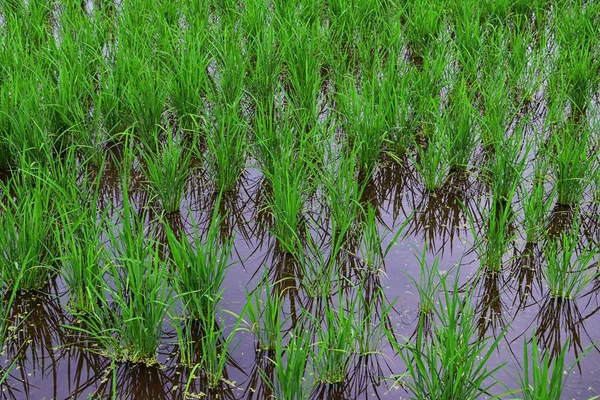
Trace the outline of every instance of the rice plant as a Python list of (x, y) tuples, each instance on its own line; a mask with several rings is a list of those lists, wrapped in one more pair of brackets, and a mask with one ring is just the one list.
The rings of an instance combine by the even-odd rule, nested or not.
[(284, 320), (281, 311), (282, 300), (268, 280), (266, 273), (261, 282), (252, 294), (246, 292), (247, 304), (245, 310), (245, 315), (248, 320), (248, 330), (256, 336), (259, 350), (275, 350), (280, 338), (282, 327)]
[[(554, 192), (547, 194), (545, 185), (546, 181), (546, 173), (547, 165), (540, 166), (536, 166), (532, 179), (531, 185), (527, 186), (525, 184), (521, 185), (521, 200), (523, 211), (525, 235), (527, 243), (535, 243), (544, 237), (545, 230), (551, 208), (553, 204)], [(544, 160), (539, 162), (545, 164)]]
[(302, 154), (296, 155), (292, 149), (286, 149), (274, 165), (273, 174), (266, 176), (270, 185), (271, 192), (268, 198), (268, 208), (274, 219), (274, 233), (278, 241), (284, 250), (292, 254), (296, 252), (300, 244), (300, 234), (303, 230), (304, 219), (303, 214), (311, 183), (308, 179), (308, 175), (311, 174), (310, 168), (304, 159), (302, 159)]
[(100, 287), (99, 281), (103, 274), (103, 262), (107, 261), (105, 250), (101, 241), (102, 227), (95, 219), (94, 208), (85, 210), (74, 216), (72, 210), (60, 209), (61, 228), (56, 233), (60, 247), (61, 273), (69, 290), (70, 301), (69, 306), (78, 313), (92, 313), (97, 305), (95, 294)]
[(353, 336), (353, 326), (356, 303), (355, 301), (350, 300), (346, 302), (342, 301), (337, 310), (328, 305), (323, 312), (322, 321), (316, 320), (313, 321), (316, 332), (316, 341), (313, 345), (312, 353), (311, 357), (316, 379), (322, 383), (329, 384), (342, 382), (346, 379), (351, 360), (355, 351), (355, 342)]
[(551, 139), (551, 147), (554, 151), (550, 153), (553, 174), (555, 181), (557, 196), (557, 203), (563, 205), (574, 205), (580, 203), (586, 190), (590, 185), (595, 168), (597, 168), (595, 159), (596, 155), (590, 147), (589, 140), (589, 134), (587, 128), (572, 121), (567, 122), (562, 130), (554, 134)]
[(497, 349), (502, 338), (503, 334), (494, 339), (478, 337), (477, 326), (474, 309), (470, 302), (471, 296), (470, 292), (459, 295), (459, 273), (452, 279), (450, 275), (440, 276), (440, 288), (442, 293), (438, 298), (439, 302), (435, 308), (436, 322), (430, 335), (425, 336), (424, 327), (421, 322), (414, 342), (410, 341), (399, 345), (393, 337), (389, 338), (406, 364), (407, 372), (400, 378), (402, 383), (411, 393), (411, 398), (418, 399), (478, 399), (496, 385), (494, 374), (501, 369), (504, 365), (488, 366), (488, 362)]
[(594, 279), (597, 275), (592, 263), (598, 253), (594, 248), (588, 245), (579, 251), (579, 231), (580, 225), (576, 217), (575, 220), (569, 231), (565, 231), (557, 238), (551, 239), (545, 244), (544, 252), (547, 263), (546, 267), (543, 272), (544, 279), (549, 288), (552, 297), (560, 298), (570, 300), (576, 299), (585, 289), (590, 281)]
[(157, 352), (161, 343), (162, 329), (173, 301), (172, 292), (168, 285), (168, 269), (163, 267), (159, 254), (159, 247), (157, 242), (151, 238), (146, 237), (142, 220), (134, 211), (128, 200), (128, 191), (125, 180), (123, 193), (124, 197), (123, 208), (119, 216), (119, 226), (112, 222), (105, 233), (114, 249), (115, 253), (104, 268), (105, 279), (99, 279), (99, 287), (93, 293), (98, 304), (93, 313), (75, 313), (85, 324), (85, 328), (71, 326), (71, 329), (83, 331), (89, 334), (99, 345), (98, 351), (107, 356), (118, 360), (151, 365), (158, 363)]
[(429, 191), (434, 191), (438, 189), (442, 186), (446, 179), (451, 167), (449, 148), (449, 141), (442, 124), (437, 124), (433, 127), (433, 131), (427, 136), (427, 143), (423, 145), (416, 144), (416, 155), (412, 157), (414, 165), (422, 179), (425, 189)]
[[(28, 291), (42, 288), (57, 270), (53, 264), (56, 255), (50, 242), (53, 234), (55, 216), (51, 204), (53, 191), (48, 176), (35, 169), (24, 170), (21, 177), (16, 177), (0, 187), (2, 194), (0, 221), (0, 228), (3, 233), (0, 237), (0, 245), (3, 249), (0, 254), (1, 272), (3, 287), (12, 288), (18, 283), (21, 291)], [(14, 197), (10, 193), (15, 193)]]
[(433, 314), (436, 306), (435, 302), (440, 285), (440, 283), (437, 279), (440, 272), (439, 266), (440, 258), (436, 257), (431, 265), (428, 265), (427, 260), (428, 246), (425, 244), (421, 253), (418, 257), (418, 261), (420, 266), (420, 272), (418, 280), (411, 276), (408, 276), (414, 283), (417, 289), (419, 297), (419, 311), (423, 314)]
[(191, 152), (185, 148), (180, 137), (173, 138), (171, 135), (167, 135), (166, 143), (153, 145), (158, 150), (142, 152), (146, 165), (146, 170), (148, 182), (154, 194), (160, 199), (162, 206), (166, 213), (174, 213), (179, 211), (181, 200), (184, 194), (185, 186), (190, 173)]
[(470, 165), (473, 152), (478, 141), (475, 130), (475, 115), (466, 82), (461, 80), (454, 89), (450, 99), (449, 109), (445, 113), (441, 122), (449, 132), (446, 133), (450, 142), (448, 153), (450, 168), (453, 170), (466, 170)]
[(306, 400), (310, 399), (313, 393), (315, 384), (313, 379), (310, 375), (306, 377), (307, 368), (310, 360), (311, 351), (310, 336), (308, 332), (300, 328), (295, 328), (290, 334), (287, 343), (284, 343), (282, 331), (277, 331), (275, 351), (275, 355), (272, 361), (275, 365), (274, 375), (274, 379), (269, 379), (261, 370), (261, 375), (272, 391), (275, 399)]
[(515, 239), (515, 234), (512, 228), (515, 218), (514, 212), (510, 205), (514, 192), (508, 196), (508, 204), (504, 205), (496, 201), (492, 201), (491, 208), (484, 213), (483, 228), (483, 232), (478, 232), (472, 217), (470, 214), (470, 221), (471, 231), (475, 240), (474, 247), (480, 261), (481, 266), (491, 273), (498, 273), (502, 271), (504, 262), (504, 257), (507, 253), (510, 245)]
[(232, 237), (221, 242), (220, 233), (220, 227), (224, 218), (218, 212), (218, 206), (211, 218), (209, 227), (204, 238), (200, 235), (196, 221), (192, 222), (195, 234), (190, 242), (186, 237), (181, 238), (167, 225), (165, 226), (174, 270), (172, 280), (175, 291), (181, 300), (184, 310), (192, 319), (201, 319), (214, 313), (222, 296), (222, 286), (230, 260), (233, 244)]
[(348, 226), (351, 232), (357, 228), (352, 228), (364, 213), (360, 201), (366, 185), (358, 179), (355, 153), (353, 152), (349, 157), (341, 156), (334, 162), (328, 163), (325, 167), (321, 180), (324, 186), (325, 193), (332, 225), (338, 230)]
[(565, 363), (568, 352), (569, 339), (567, 339), (556, 357), (552, 358), (549, 353), (544, 351), (539, 345), (537, 336), (535, 332), (530, 340), (531, 348), (528, 344), (528, 340), (524, 340), (523, 349), (523, 370), (520, 374), (520, 383), (522, 390), (524, 400), (543, 400), (558, 399), (563, 397), (563, 391), (568, 377), (571, 373), (575, 366), (588, 352), (584, 352), (568, 369)]

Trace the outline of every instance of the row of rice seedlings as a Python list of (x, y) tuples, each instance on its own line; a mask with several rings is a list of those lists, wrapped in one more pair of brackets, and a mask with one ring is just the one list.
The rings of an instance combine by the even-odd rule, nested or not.
[(434, 322), (429, 332), (424, 322), (427, 317), (422, 314), (419, 319), (419, 327), (414, 341), (410, 339), (403, 343), (398, 343), (390, 332), (390, 340), (405, 363), (407, 370), (397, 381), (408, 389), (415, 398), (420, 399), (440, 398), (446, 399), (453, 398), (476, 399), (489, 392), (497, 383), (493, 375), (502, 368), (503, 364), (491, 367), (487, 364), (497, 350), (504, 333), (493, 339), (479, 337), (474, 308), (471, 303), (472, 294), (468, 289), (461, 291), (459, 280), (459, 273), (454, 273), (455, 277), (439, 274), (441, 294), (435, 298)]

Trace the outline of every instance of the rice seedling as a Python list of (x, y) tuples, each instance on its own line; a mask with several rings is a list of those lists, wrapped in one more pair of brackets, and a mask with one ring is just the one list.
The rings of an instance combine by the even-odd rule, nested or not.
[(123, 190), (123, 207), (118, 220), (119, 225), (107, 221), (108, 227), (105, 234), (114, 250), (114, 258), (107, 260), (104, 269), (105, 279), (99, 279), (99, 288), (93, 291), (97, 305), (93, 313), (75, 313), (85, 324), (85, 328), (70, 326), (71, 329), (87, 332), (99, 345), (99, 352), (116, 360), (151, 365), (158, 363), (157, 352), (161, 343), (162, 329), (173, 300), (171, 290), (168, 285), (168, 269), (163, 267), (159, 254), (159, 245), (154, 239), (146, 237), (142, 220), (133, 210), (128, 198), (128, 180), (125, 178)]
[(350, 233), (356, 221), (361, 219), (363, 211), (360, 201), (364, 191), (365, 183), (358, 179), (355, 153), (353, 152), (348, 157), (342, 156), (324, 166), (324, 170), (321, 176), (321, 181), (324, 186), (327, 204), (332, 226), (339, 230), (349, 226)]
[[(411, 393), (414, 399), (429, 399), (433, 398), (446, 399), (459, 398), (475, 400), (490, 392), (497, 382), (493, 375), (502, 368), (503, 364), (488, 367), (488, 362), (498, 347), (504, 333), (492, 340), (488, 338), (479, 339), (477, 329), (475, 311), (470, 302), (471, 294), (468, 290), (461, 297), (459, 280), (460, 276), (457, 272), (450, 282), (450, 275), (440, 275), (440, 288), (442, 292), (434, 311), (436, 319), (431, 335), (425, 335), (424, 327), (421, 322), (414, 342), (399, 343), (390, 335), (390, 340), (406, 364), (407, 372), (400, 378), (402, 383)], [(426, 318), (421, 314), (420, 321)]]
[(509, 91), (504, 89), (509, 84), (507, 73), (502, 69), (493, 69), (495, 70), (484, 75), (484, 82), (480, 88), (483, 106), (483, 115), (481, 119), (481, 141), (485, 148), (493, 148), (497, 143), (501, 143), (506, 134), (512, 114), (513, 107)]
[(545, 400), (562, 398), (563, 392), (567, 378), (571, 373), (575, 366), (589, 351), (584, 352), (568, 369), (565, 364), (570, 339), (567, 339), (556, 357), (552, 358), (548, 352), (544, 352), (539, 346), (536, 333), (534, 333), (530, 341), (532, 346), (530, 348), (527, 340), (524, 340), (523, 351), (523, 371), (520, 375), (520, 383), (522, 390), (524, 400)]
[(310, 168), (302, 158), (302, 154), (297, 156), (293, 153), (293, 149), (284, 149), (286, 153), (282, 155), (274, 165), (273, 175), (265, 175), (270, 185), (271, 191), (268, 201), (268, 208), (274, 219), (274, 234), (284, 250), (292, 254), (296, 252), (300, 245), (300, 236), (304, 221), (303, 212), (311, 184), (307, 178), (311, 173)]
[(567, 121), (562, 130), (554, 133), (551, 139), (551, 146), (552, 150), (549, 155), (551, 161), (553, 174), (555, 182), (555, 189), (557, 193), (557, 202), (561, 205), (574, 205), (580, 203), (586, 190), (590, 186), (594, 171), (597, 168), (595, 159), (597, 154), (590, 148), (589, 137), (590, 134), (586, 128), (572, 121)]
[(232, 346), (236, 332), (240, 322), (240, 318), (236, 323), (233, 330), (226, 336), (224, 327), (218, 325), (215, 315), (207, 315), (202, 317), (202, 334), (200, 337), (199, 344), (201, 348), (201, 356), (198, 365), (192, 370), (191, 375), (193, 377), (196, 370), (200, 368), (207, 382), (208, 388), (214, 390), (222, 386), (226, 364), (229, 356), (229, 352), (233, 350)]
[(245, 310), (245, 315), (248, 320), (248, 329), (256, 337), (259, 350), (276, 350), (278, 342), (284, 320), (281, 314), (281, 298), (268, 280), (268, 276), (266, 273), (261, 282), (257, 287), (252, 294), (246, 292), (247, 304)]
[(434, 191), (440, 188), (446, 179), (450, 169), (449, 141), (446, 136), (446, 132), (442, 130), (442, 125), (435, 125), (434, 131), (428, 137), (427, 143), (424, 145), (415, 144), (416, 155), (411, 155), (412, 160), (415, 167), (422, 179), (426, 190), (430, 191)]
[(230, 264), (230, 257), (233, 245), (233, 238), (229, 238), (222, 241), (220, 237), (220, 228), (224, 217), (218, 214), (219, 207), (215, 207), (205, 238), (200, 235), (195, 221), (191, 222), (195, 233), (191, 242), (186, 237), (179, 239), (176, 233), (166, 224), (165, 225), (172, 261), (175, 268), (172, 280), (176, 292), (181, 300), (184, 310), (190, 318), (200, 320), (216, 311), (218, 303), (222, 296), (222, 286), (227, 269)]
[(514, 212), (510, 205), (515, 192), (510, 192), (506, 205), (492, 200), (490, 209), (485, 212), (483, 219), (484, 223), (483, 232), (481, 233), (477, 231), (473, 217), (469, 211), (469, 220), (472, 233), (475, 241), (474, 245), (474, 249), (478, 256), (481, 266), (491, 273), (499, 273), (503, 270), (504, 257), (507, 253), (510, 245), (515, 240), (515, 234), (512, 229), (515, 218)]
[(181, 127), (185, 130), (194, 129), (194, 118), (198, 117), (204, 103), (203, 95), (208, 85), (208, 68), (211, 59), (210, 54), (205, 48), (208, 34), (205, 27), (201, 26), (197, 29), (186, 30), (181, 41), (181, 48), (174, 54), (169, 63), (172, 76), (170, 83), (169, 96)]
[(247, 123), (239, 117), (237, 106), (222, 105), (215, 108), (215, 119), (213, 127), (208, 133), (206, 139), (207, 147), (210, 152), (209, 159), (208, 170), (215, 181), (217, 192), (230, 192), (234, 190), (245, 168), (247, 155)]
[(525, 184), (521, 185), (521, 202), (523, 209), (524, 224), (526, 240), (527, 243), (535, 243), (544, 237), (545, 230), (555, 194), (553, 190), (548, 196), (545, 186), (548, 165), (543, 159), (535, 166), (531, 184), (529, 188)]
[(313, 321), (316, 332), (316, 341), (313, 345), (312, 353), (311, 357), (316, 379), (323, 384), (330, 384), (343, 382), (347, 376), (349, 365), (355, 351), (355, 341), (353, 335), (353, 325), (355, 317), (356, 305), (356, 301), (349, 300), (345, 302), (340, 298), (340, 305), (337, 310), (328, 304), (323, 312), (322, 321), (316, 320)]
[(598, 274), (594, 267), (592, 267), (592, 263), (598, 253), (593, 247), (587, 246), (578, 252), (580, 225), (577, 216), (569, 232), (565, 231), (557, 238), (549, 239), (544, 248), (544, 252), (547, 263), (546, 267), (543, 271), (543, 276), (545, 281), (549, 288), (551, 297), (574, 300), (584, 291), (587, 286)]
[(379, 354), (383, 354), (382, 351), (388, 328), (385, 323), (389, 323), (390, 313), (394, 307), (395, 301), (388, 305), (383, 288), (379, 287), (372, 289), (367, 288), (367, 283), (365, 278), (361, 283), (355, 287), (356, 293), (356, 298), (352, 300), (358, 304), (355, 306), (356, 314), (354, 319), (352, 332), (355, 340), (355, 344), (356, 352), (361, 356), (365, 356)]
[(158, 150), (142, 152), (146, 165), (146, 171), (148, 182), (153, 193), (160, 199), (162, 206), (166, 213), (174, 213), (179, 211), (181, 200), (184, 194), (185, 186), (191, 170), (190, 165), (192, 153), (185, 148), (180, 136), (174, 138), (168, 133), (166, 143), (162, 144), (158, 144), (158, 139), (155, 139), (157, 143), (152, 147)]
[(51, 206), (52, 192), (48, 177), (43, 175), (37, 168), (29, 170), (23, 170), (21, 177), (16, 176), (6, 184), (2, 184), (0, 188), (2, 195), (0, 219), (0, 227), (3, 233), (0, 237), (0, 245), (3, 250), (0, 254), (1, 273), (3, 285), (8, 288), (13, 288), (18, 281), (20, 291), (27, 291), (41, 289), (56, 271), (53, 263), (55, 255), (48, 239), (52, 237), (54, 216)]
[(127, 73), (130, 77), (124, 90), (124, 101), (127, 107), (136, 134), (145, 147), (156, 150), (152, 146), (156, 145), (156, 139), (161, 131), (163, 114), (167, 100), (170, 76), (163, 71), (164, 67), (145, 59), (141, 56), (128, 57), (126, 67)]
[(386, 139), (387, 125), (385, 108), (389, 106), (383, 94), (384, 92), (379, 85), (376, 73), (377, 68), (373, 68), (372, 72), (359, 83), (353, 78), (348, 78), (346, 83), (342, 84), (344, 88), (337, 101), (343, 120), (344, 130), (348, 139), (350, 147), (358, 157), (358, 168), (364, 176), (370, 176), (375, 168)]
[(301, 328), (296, 328), (290, 334), (286, 345), (283, 341), (283, 335), (279, 329), (276, 334), (275, 358), (271, 361), (275, 364), (274, 375), (274, 379), (269, 379), (263, 371), (260, 371), (262, 378), (272, 390), (275, 399), (306, 400), (310, 399), (314, 390), (314, 381), (310, 376), (306, 377), (306, 372), (311, 353), (310, 335)]
[(474, 149), (478, 142), (478, 139), (474, 131), (475, 119), (475, 115), (466, 81), (461, 80), (454, 89), (449, 101), (450, 103), (449, 108), (440, 121), (448, 132), (446, 134), (450, 143), (447, 150), (451, 170), (464, 170), (469, 167)]
[(413, 282), (417, 289), (419, 297), (419, 311), (423, 314), (430, 315), (434, 313), (436, 304), (434, 303), (438, 297), (437, 294), (440, 287), (440, 283), (437, 279), (440, 272), (439, 266), (440, 258), (436, 257), (431, 265), (428, 265), (427, 260), (428, 247), (425, 243), (422, 251), (418, 258), (420, 268), (419, 281), (410, 275), (408, 276)]
[(78, 313), (93, 313), (96, 306), (95, 292), (99, 289), (100, 285), (98, 281), (103, 275), (102, 264), (106, 259), (105, 250), (101, 241), (101, 226), (96, 222), (94, 213), (95, 209), (78, 210), (78, 214), (74, 215), (72, 210), (64, 208), (59, 211), (61, 226), (56, 229), (57, 240), (60, 245), (60, 261), (62, 265), (60, 271), (69, 290), (70, 301), (69, 306)]
[(491, 189), (494, 202), (500, 202), (504, 204), (509, 204), (523, 177), (527, 159), (531, 144), (526, 141), (523, 150), (522, 135), (522, 131), (520, 128), (518, 131), (506, 137), (500, 142), (495, 145), (495, 152), (493, 158), (489, 163), (486, 168), (489, 175)]
[(433, 43), (437, 38), (444, 25), (444, 13), (440, 4), (426, 0), (419, 0), (411, 3), (406, 9), (405, 19), (407, 22), (405, 29), (405, 34), (411, 50), (416, 56), (421, 57), (426, 56)]

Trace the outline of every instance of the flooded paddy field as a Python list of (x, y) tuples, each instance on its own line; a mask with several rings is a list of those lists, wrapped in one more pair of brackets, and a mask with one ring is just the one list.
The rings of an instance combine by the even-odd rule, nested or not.
[(0, 271), (0, 398), (13, 399), (486, 399), (591, 399), (600, 394), (599, 270), (600, 206), (599, 140), (600, 4), (581, 1), (368, 0), (238, 1), (228, 0), (126, 1), (6, 0), (0, 4)]

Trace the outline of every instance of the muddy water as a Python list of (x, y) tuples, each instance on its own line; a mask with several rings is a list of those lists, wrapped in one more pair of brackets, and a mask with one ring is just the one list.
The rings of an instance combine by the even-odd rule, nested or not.
[[(555, 301), (548, 297), (541, 276), (543, 261), (539, 248), (525, 246), (518, 240), (507, 256), (504, 273), (476, 278), (478, 263), (473, 247), (465, 205), (474, 219), (476, 227), (481, 225), (481, 210), (487, 206), (486, 190), (474, 176), (453, 177), (439, 194), (433, 196), (423, 191), (414, 171), (409, 167), (387, 163), (376, 172), (362, 200), (377, 207), (381, 233), (394, 232), (414, 212), (403, 234), (386, 259), (385, 273), (371, 277), (366, 290), (383, 289), (388, 302), (396, 301), (389, 321), (398, 336), (410, 337), (417, 326), (418, 297), (410, 276), (419, 276), (419, 266), (415, 253), (422, 251), (423, 243), (429, 243), (428, 258), (430, 262), (440, 256), (440, 269), (447, 271), (460, 262), (461, 281), (474, 289), (479, 333), (483, 336), (496, 336), (506, 327), (506, 334), (489, 365), (507, 364), (497, 375), (506, 388), (498, 387), (496, 392), (515, 389), (523, 353), (523, 341), (536, 329), (542, 346), (554, 354), (570, 336), (568, 363), (572, 362), (600, 337), (599, 301), (596, 288), (600, 288), (600, 282), (593, 282), (589, 292), (576, 302)], [(2, 389), (2, 399), (70, 399), (87, 398), (174, 399), (181, 398), (190, 372), (178, 364), (174, 334), (166, 329), (160, 356), (161, 368), (126, 364), (111, 365), (111, 361), (93, 352), (94, 346), (85, 336), (65, 327), (77, 324), (65, 310), (67, 295), (64, 284), (58, 278), (47, 287), (48, 293), (19, 299), (13, 311), (14, 323), (24, 321), (15, 332), (0, 360), (3, 365), (16, 359), (16, 367)], [(234, 264), (229, 268), (222, 306), (234, 313), (240, 313), (245, 303), (245, 293), (254, 289), (266, 269), (272, 282), (295, 275), (294, 264), (278, 251), (264, 215), (260, 213), (264, 188), (260, 173), (249, 169), (235, 195), (225, 200), (221, 207), (229, 212), (222, 234), (235, 234)], [(381, 345), (382, 354), (358, 358), (354, 361), (348, 381), (342, 385), (320, 387), (315, 397), (324, 399), (403, 398), (408, 394), (388, 377), (405, 371), (402, 362), (386, 342)], [(190, 391), (205, 394), (211, 398), (264, 399), (270, 394), (258, 371), (261, 367), (269, 374), (268, 354), (257, 353), (253, 336), (244, 331), (237, 334), (239, 344), (230, 355), (226, 376), (231, 385), (217, 393), (210, 393), (198, 379)], [(192, 176), (182, 208), (182, 214), (170, 222), (192, 235), (191, 217), (203, 224), (212, 213), (214, 201), (209, 184), (200, 176)], [(600, 392), (600, 350), (594, 346), (569, 377), (564, 398), (586, 399)], [(286, 316), (298, 316), (301, 308), (316, 310), (303, 293), (296, 280), (286, 282), (284, 312)], [(100, 207), (112, 206), (116, 211), (122, 202), (116, 171), (109, 169), (105, 176)], [(585, 240), (596, 243), (598, 236), (598, 206), (586, 201), (584, 208), (582, 233)], [(141, 175), (134, 173), (132, 180), (132, 198), (138, 207), (152, 205), (143, 187)], [(572, 212), (558, 208), (553, 211), (549, 231), (560, 232), (570, 220)], [(230, 330), (234, 323), (233, 317), (224, 313), (222, 323)], [(314, 234), (326, 241), (327, 229), (315, 230)], [(314, 200), (308, 206), (318, 214), (318, 201)]]

